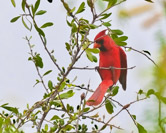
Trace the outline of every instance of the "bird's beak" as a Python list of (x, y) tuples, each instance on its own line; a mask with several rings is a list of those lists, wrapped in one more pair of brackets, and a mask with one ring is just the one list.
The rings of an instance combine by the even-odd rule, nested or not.
[(94, 48), (100, 48), (102, 46), (100, 44), (96, 43), (94, 43)]

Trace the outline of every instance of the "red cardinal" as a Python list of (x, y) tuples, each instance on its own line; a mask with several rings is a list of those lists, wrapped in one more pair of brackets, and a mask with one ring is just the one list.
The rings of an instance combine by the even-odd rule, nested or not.
[(126, 90), (126, 83), (127, 69), (110, 69), (108, 70), (100, 69), (100, 67), (108, 67), (106, 68), (113, 66), (111, 67), (122, 68), (127, 68), (127, 60), (126, 55), (122, 48), (115, 44), (115, 43), (110, 36), (106, 35), (106, 30), (104, 30), (97, 34), (97, 35), (94, 40), (94, 48), (99, 48), (100, 50), (99, 57), (100, 55), (99, 67), (98, 71), (102, 80), (102, 81), (96, 90), (86, 103), (88, 106), (97, 105), (101, 103), (106, 92), (108, 88), (113, 86), (119, 80), (122, 85), (123, 89)]

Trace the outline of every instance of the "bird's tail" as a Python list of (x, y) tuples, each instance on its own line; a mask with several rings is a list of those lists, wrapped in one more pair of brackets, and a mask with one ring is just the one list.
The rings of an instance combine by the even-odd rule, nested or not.
[(91, 97), (90, 97), (86, 103), (86, 105), (91, 106), (95, 105), (93, 106), (95, 106), (101, 103), (106, 92), (109, 87), (113, 85), (113, 81), (111, 80), (103, 80), (98, 87)]

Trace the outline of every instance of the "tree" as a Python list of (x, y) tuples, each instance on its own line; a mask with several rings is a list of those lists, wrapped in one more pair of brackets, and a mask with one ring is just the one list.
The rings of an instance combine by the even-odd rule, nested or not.
[[(51, 22), (47, 22), (40, 26), (39, 25), (37, 20), (37, 16), (42, 16), (48, 11), (40, 10), (41, 0), (36, 0), (34, 4), (30, 4), (27, 0), (22, 0), (21, 4), (23, 13), (19, 16), (15, 17), (10, 21), (13, 23), (20, 19), (26, 29), (30, 32), (33, 30), (37, 31), (39, 38), (40, 36), (41, 43), (49, 58), (54, 65), (58, 71), (57, 82), (51, 79), (46, 83), (45, 77), (50, 74), (51, 74), (53, 70), (49, 70), (42, 72), (45, 64), (43, 61), (42, 56), (38, 51), (34, 51), (34, 46), (32, 40), (32, 36), (29, 37), (27, 36), (24, 37), (29, 47), (29, 52), (30, 56), (28, 60), (34, 63), (35, 68), (39, 77), (36, 81), (36, 85), (41, 83), (45, 91), (42, 100), (38, 101), (31, 107), (27, 104), (27, 108), (22, 112), (16, 107), (12, 107), (7, 104), (0, 105), (0, 107), (8, 111), (9, 112), (3, 111), (1, 114), (0, 120), (2, 124), (0, 126), (2, 132), (25, 132), (19, 129), (28, 123), (32, 123), (32, 127), (37, 129), (37, 132), (85, 132), (100, 132), (104, 131), (109, 126), (111, 131), (113, 128), (121, 130), (122, 128), (118, 125), (111, 124), (111, 121), (120, 114), (124, 109), (128, 114), (137, 128), (139, 133), (147, 133), (146, 129), (136, 120), (136, 116), (130, 113), (128, 109), (131, 105), (148, 98), (153, 94), (159, 99), (164, 102), (165, 98), (153, 90), (149, 89), (146, 93), (141, 89), (137, 94), (137, 99), (125, 105), (123, 105), (118, 101), (113, 98), (118, 94), (119, 86), (114, 86), (111, 92), (109, 90), (102, 104), (96, 107), (87, 107), (85, 104), (87, 99), (86, 97), (88, 92), (93, 92), (90, 88), (90, 82), (86, 85), (76, 85), (74, 80), (68, 78), (69, 74), (76, 69), (83, 70), (95, 70), (95, 68), (85, 67), (77, 67), (76, 64), (82, 57), (83, 54), (86, 54), (87, 58), (92, 62), (98, 62), (95, 54), (99, 53), (99, 50), (90, 48), (90, 47), (94, 42), (88, 38), (89, 32), (103, 26), (108, 29), (110, 35), (118, 45), (130, 50), (138, 52), (144, 55), (156, 65), (156, 64), (149, 56), (149, 51), (140, 51), (125, 45), (127, 45), (126, 41), (128, 37), (123, 35), (123, 31), (116, 29), (110, 28), (111, 24), (110, 18), (111, 14), (110, 9), (126, 1), (124, 0), (119, 1), (117, 0), (111, 0), (113, 1), (105, 0), (100, 2), (107, 4), (106, 8), (98, 14), (96, 11), (96, 5), (95, 1), (89, 0), (86, 2), (82, 2), (78, 8), (71, 8), (69, 4), (63, 0), (61, 2), (63, 6), (67, 13), (67, 17), (66, 21), (71, 31), (70, 37), (69, 41), (65, 43), (66, 50), (68, 51), (68, 55), (71, 59), (71, 61), (66, 68), (59, 64), (56, 57), (54, 55), (54, 50), (48, 50), (48, 40), (45, 32), (45, 28), (55, 25)], [(111, 116), (106, 120), (105, 116), (101, 116), (97, 113), (92, 115), (90, 114), (101, 108), (104, 106), (107, 111)], [(74, 97), (76, 97), (80, 102), (80, 104), (75, 106), (64, 101)], [(84, 18), (80, 14), (89, 9), (88, 13), (92, 15), (92, 20), (88, 20)], [(79, 96), (75, 94), (77, 90), (83, 90), (83, 93)], [(115, 103), (119, 107), (119, 111), (115, 111)], [(90, 127), (87, 123), (87, 120), (93, 121), (92, 122)], [(16, 7), (15, 1), (11, 0), (14, 7)], [(130, 67), (126, 69), (132, 69), (135, 67)], [(53, 115), (49, 118), (49, 114)], [(139, 98), (140, 95), (144, 97)]]

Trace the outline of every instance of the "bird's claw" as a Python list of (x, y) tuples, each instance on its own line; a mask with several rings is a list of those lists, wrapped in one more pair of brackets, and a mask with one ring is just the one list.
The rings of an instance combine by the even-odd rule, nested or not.
[(95, 71), (98, 71), (99, 70), (99, 66), (96, 66), (95, 69)]

